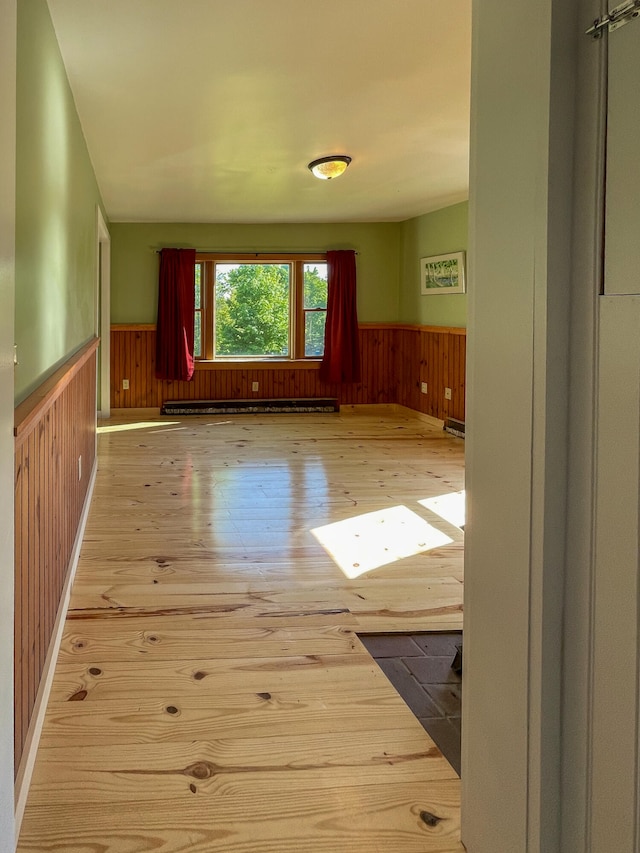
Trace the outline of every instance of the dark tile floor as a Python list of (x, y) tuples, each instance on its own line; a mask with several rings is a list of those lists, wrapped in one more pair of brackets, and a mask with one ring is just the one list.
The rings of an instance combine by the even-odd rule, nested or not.
[(362, 642), (457, 773), (460, 776), (461, 709), (462, 678), (451, 666), (458, 648), (462, 645), (462, 632), (448, 633), (394, 634), (376, 635), (359, 635)]

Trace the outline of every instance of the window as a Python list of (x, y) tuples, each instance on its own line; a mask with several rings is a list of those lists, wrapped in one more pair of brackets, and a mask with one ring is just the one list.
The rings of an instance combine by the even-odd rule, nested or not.
[(202, 254), (197, 256), (195, 270), (194, 356), (207, 360), (268, 359), (284, 360), (322, 357), (324, 347), (324, 333), (327, 305), (327, 264), (325, 255), (218, 255)]
[(202, 290), (203, 272), (202, 263), (195, 263), (195, 296), (194, 303), (195, 307), (194, 318), (194, 358), (202, 358), (202, 333), (203, 325)]

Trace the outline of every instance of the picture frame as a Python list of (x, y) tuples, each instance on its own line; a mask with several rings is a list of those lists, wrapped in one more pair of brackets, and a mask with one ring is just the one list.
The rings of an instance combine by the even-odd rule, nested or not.
[(421, 295), (461, 294), (466, 292), (465, 259), (465, 251), (421, 258), (420, 262), (421, 278)]

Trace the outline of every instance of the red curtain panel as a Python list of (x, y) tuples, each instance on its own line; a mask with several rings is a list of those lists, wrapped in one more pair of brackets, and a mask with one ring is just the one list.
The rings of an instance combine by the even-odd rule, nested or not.
[(320, 369), (320, 379), (332, 383), (350, 383), (359, 382), (361, 377), (356, 295), (356, 271), (355, 252), (351, 250), (335, 250), (327, 252), (328, 274), (328, 291), (324, 354)]
[(160, 256), (159, 291), (156, 340), (156, 378), (164, 380), (191, 380), (194, 370), (194, 309), (195, 289), (194, 285), (195, 249), (162, 249)]

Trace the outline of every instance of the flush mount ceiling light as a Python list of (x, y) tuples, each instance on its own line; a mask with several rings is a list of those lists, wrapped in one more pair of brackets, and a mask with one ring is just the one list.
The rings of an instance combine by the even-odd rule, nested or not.
[(342, 174), (351, 162), (351, 157), (344, 155), (332, 155), (316, 159), (307, 165), (310, 170), (318, 179), (328, 180), (336, 177)]

